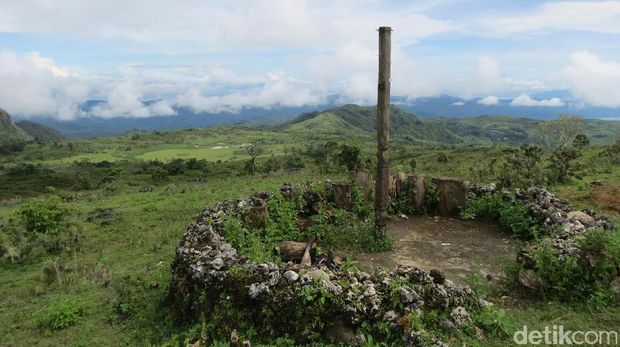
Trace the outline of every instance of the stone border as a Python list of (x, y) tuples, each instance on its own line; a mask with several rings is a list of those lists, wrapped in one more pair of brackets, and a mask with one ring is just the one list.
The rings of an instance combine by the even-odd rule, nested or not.
[[(177, 309), (181, 309), (183, 317), (194, 319), (200, 314), (205, 314), (207, 318), (213, 313), (222, 293), (226, 293), (231, 303), (251, 316), (255, 327), (261, 334), (273, 337), (287, 335), (302, 339), (308, 332), (298, 327), (304, 322), (291, 311), (312, 312), (325, 322), (325, 327), (310, 327), (313, 333), (332, 338), (337, 335), (336, 341), (360, 345), (366, 340), (360, 329), (361, 322), (368, 322), (372, 328), (385, 321), (393, 331), (401, 334), (403, 343), (412, 346), (431, 341), (442, 346), (441, 341), (430, 332), (414, 331), (409, 324), (403, 323), (410, 314), (421, 316), (432, 309), (446, 312), (445, 329), (458, 331), (459, 327), (472, 324), (472, 320), (467, 311), (476, 312), (489, 303), (481, 299), (467, 286), (460, 286), (445, 278), (438, 272), (428, 272), (412, 267), (399, 267), (389, 272), (379, 271), (373, 274), (336, 270), (332, 271), (325, 267), (301, 268), (291, 263), (281, 266), (271, 263), (256, 264), (238, 255), (236, 249), (226, 242), (223, 225), (229, 216), (242, 217), (244, 209), (249, 206), (255, 206), (269, 199), (269, 194), (260, 193), (241, 200), (229, 200), (204, 209), (193, 224), (188, 226), (176, 251), (176, 255), (172, 265), (173, 278), (169, 290), (169, 299)], [(328, 302), (320, 313), (308, 309), (317, 302), (302, 302), (302, 291), (316, 293), (324, 293)], [(291, 187), (285, 185), (281, 192), (290, 192)]]

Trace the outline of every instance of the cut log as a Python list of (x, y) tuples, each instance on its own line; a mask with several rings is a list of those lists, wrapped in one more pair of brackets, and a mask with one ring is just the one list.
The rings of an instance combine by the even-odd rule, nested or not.
[[(283, 241), (278, 243), (278, 247), (280, 251), (280, 256), (282, 260), (286, 262), (291, 261), (296, 263), (300, 262), (304, 255), (306, 248), (307, 243), (303, 242), (289, 241)], [(310, 257), (316, 256), (316, 247), (312, 247), (310, 251)]]
[(433, 181), (437, 187), (439, 198), (439, 202), (438, 211), (441, 216), (457, 216), (461, 208), (465, 205), (467, 197), (467, 191), (463, 181), (457, 179), (444, 177), (434, 178)]
[(334, 182), (333, 185), (333, 192), (334, 202), (336, 207), (351, 211), (353, 203), (352, 194), (352, 184), (348, 182)]

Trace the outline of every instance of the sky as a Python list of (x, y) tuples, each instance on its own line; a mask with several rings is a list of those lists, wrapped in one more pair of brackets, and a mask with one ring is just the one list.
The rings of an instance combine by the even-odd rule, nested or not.
[[(479, 97), (482, 104), (493, 105), (506, 98), (518, 106), (562, 106), (567, 100), (558, 98), (538, 99), (534, 95), (543, 91), (568, 90), (572, 102), (596, 106), (620, 107), (620, 1), (444, 0), (407, 1), (403, 0), (268, 0), (263, 1), (159, 0), (0, 0), (0, 107), (19, 116), (70, 119), (78, 117), (146, 117), (175, 115), (178, 107), (187, 107), (196, 112), (237, 112), (244, 108), (319, 105), (335, 95), (339, 102), (370, 104), (376, 103), (378, 26), (392, 26), (392, 94), (412, 99), (450, 94), (465, 99)], [(96, 108), (86, 111), (79, 106), (88, 100), (104, 100)]]

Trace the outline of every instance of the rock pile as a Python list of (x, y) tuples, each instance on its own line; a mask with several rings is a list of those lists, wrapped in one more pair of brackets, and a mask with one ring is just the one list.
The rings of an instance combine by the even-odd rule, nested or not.
[[(226, 240), (223, 225), (227, 218), (243, 216), (249, 206), (264, 206), (264, 200), (270, 199), (267, 194), (258, 194), (245, 199), (228, 201), (204, 209), (193, 224), (188, 225), (177, 250), (172, 266), (173, 279), (170, 286), (170, 300), (183, 311), (183, 317), (195, 317), (199, 314), (210, 316), (224, 296), (229, 305), (251, 319), (253, 327), (263, 336), (272, 338), (286, 334), (303, 343), (308, 336), (320, 336), (327, 338), (342, 337), (339, 342), (362, 345), (365, 340), (360, 327), (364, 321), (365, 327), (375, 333), (379, 325), (401, 335), (404, 344), (413, 346), (430, 342), (441, 345), (441, 341), (429, 331), (416, 331), (409, 322), (416, 316), (420, 319), (430, 311), (445, 313), (446, 326), (452, 327), (448, 333), (453, 334), (463, 327), (473, 325), (469, 312), (476, 312), (488, 302), (479, 299), (469, 287), (456, 285), (436, 272), (432, 274), (413, 267), (399, 267), (391, 271), (378, 271), (374, 274), (315, 266), (302, 268), (292, 263), (281, 265), (270, 263), (256, 264), (241, 256)], [(292, 188), (286, 185), (281, 192), (290, 192)]]

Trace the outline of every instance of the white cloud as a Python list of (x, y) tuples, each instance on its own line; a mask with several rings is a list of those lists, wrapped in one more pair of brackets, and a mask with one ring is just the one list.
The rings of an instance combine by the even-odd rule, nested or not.
[[(408, 44), (428, 36), (457, 29), (456, 25), (449, 21), (434, 19), (424, 14), (413, 11), (386, 10), (381, 3), (374, 0), (344, 0), (340, 1), (320, 0), (313, 1), (269, 0), (246, 1), (234, 0), (224, 2), (215, 0), (179, 0), (172, 2), (164, 0), (139, 0), (135, 1), (115, 0), (100, 1), (92, 0), (57, 0), (52, 3), (45, 3), (38, 0), (21, 0), (14, 2), (1, 2), (0, 7), (0, 32), (8, 32), (58, 34), (100, 39), (124, 39), (144, 43), (194, 42), (202, 44), (212, 50), (297, 47), (319, 45), (324, 48), (336, 48), (347, 42), (369, 40), (367, 33), (381, 25), (389, 24), (399, 29), (399, 43)], [(174, 49), (164, 49), (168, 52)]]
[(497, 105), (499, 102), (499, 98), (496, 96), (486, 96), (478, 101), (479, 104), (490, 106), (493, 105)]
[(556, 97), (548, 99), (538, 100), (532, 99), (529, 95), (521, 94), (520, 96), (512, 100), (510, 104), (512, 106), (532, 106), (555, 107), (559, 107), (564, 106), (564, 102), (559, 98)]
[(585, 31), (601, 33), (620, 33), (620, 1), (568, 1), (544, 3), (531, 13), (482, 20), (484, 29), (489, 33), (499, 33), (504, 34), (555, 31)]
[(464, 106), (465, 104), (466, 103), (462, 101), (458, 101), (451, 104), (454, 106)]
[(89, 93), (91, 86), (81, 78), (70, 75), (67, 69), (57, 66), (52, 59), (43, 57), (37, 53), (32, 53), (21, 56), (7, 50), (0, 50), (0, 103), (8, 112), (25, 116), (36, 116), (40, 115), (55, 116), (61, 118), (73, 118), (77, 112), (78, 105)]
[(197, 112), (238, 112), (244, 108), (253, 107), (258, 107), (268, 109), (278, 106), (294, 106), (315, 105), (324, 101), (322, 94), (315, 91), (304, 83), (282, 73), (272, 73), (267, 76), (265, 81), (261, 85), (244, 89), (221, 95), (208, 95), (209, 90), (208, 86), (198, 87), (191, 88), (176, 98), (176, 105), (183, 107), (188, 107)]
[(95, 116), (107, 118), (114, 117), (131, 117), (142, 118), (156, 116), (169, 116), (177, 114), (167, 101), (159, 101), (149, 105), (143, 101), (143, 95), (136, 82), (132, 81), (127, 81), (119, 84), (112, 88), (106, 98), (104, 103), (93, 108), (89, 113)]
[(567, 79), (570, 85), (571, 92), (575, 97), (595, 106), (620, 107), (620, 62), (612, 62), (604, 61), (596, 55), (587, 51), (582, 51), (571, 54), (571, 64), (565, 71)]

